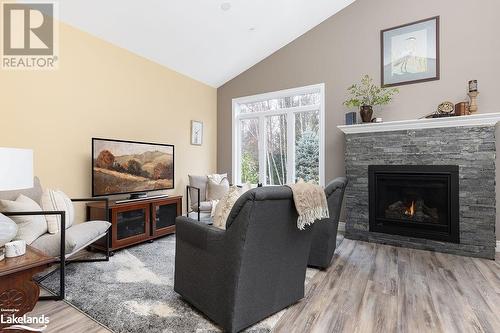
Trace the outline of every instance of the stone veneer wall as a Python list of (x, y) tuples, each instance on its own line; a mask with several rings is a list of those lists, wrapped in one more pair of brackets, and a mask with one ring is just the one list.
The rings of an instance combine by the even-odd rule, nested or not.
[[(476, 127), (455, 127), (351, 134), (346, 134), (346, 173), (349, 183), (346, 192), (346, 238), (356, 239), (400, 246), (494, 259), (495, 255), (495, 226), (496, 216), (495, 181), (495, 126), (478, 126)], [(369, 231), (368, 180), (368, 165), (459, 165), (459, 181), (460, 219), (459, 224), (460, 244), (372, 232)]]

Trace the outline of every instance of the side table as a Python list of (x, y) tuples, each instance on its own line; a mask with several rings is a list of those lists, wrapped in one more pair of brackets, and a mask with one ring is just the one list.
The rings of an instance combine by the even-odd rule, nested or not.
[[(25, 254), (21, 256), (12, 258), (7, 258), (0, 262), (0, 315), (7, 316), (21, 317), (26, 313), (32, 311), (39, 298), (40, 290), (38, 284), (33, 281), (33, 276), (49, 267), (51, 263), (56, 262), (58, 258), (45, 255), (40, 251), (28, 245)], [(0, 329), (9, 325), (2, 325), (0, 322)]]

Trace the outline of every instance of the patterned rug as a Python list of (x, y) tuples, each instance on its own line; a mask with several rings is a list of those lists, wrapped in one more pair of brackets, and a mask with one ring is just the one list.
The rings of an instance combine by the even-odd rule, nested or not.
[[(202, 314), (185, 302), (173, 289), (174, 278), (175, 234), (150, 242), (119, 251), (108, 262), (86, 263), (76, 263), (67, 266), (66, 275), (66, 300), (79, 309), (114, 332), (132, 332), (170, 333), (197, 332), (202, 333), (221, 332), (221, 329), (216, 326)], [(246, 332), (256, 333), (269, 332), (283, 314), (284, 310), (249, 328)], [(54, 274), (41, 283), (44, 287), (50, 290), (58, 290), (58, 274)], [(306, 275), (306, 285), (318, 271), (308, 268)]]

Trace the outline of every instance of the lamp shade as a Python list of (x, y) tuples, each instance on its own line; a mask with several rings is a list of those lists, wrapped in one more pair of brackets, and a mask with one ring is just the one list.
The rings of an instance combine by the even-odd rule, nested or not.
[(29, 149), (5, 148), (0, 147), (0, 191), (16, 190), (20, 189), (33, 188), (33, 151)]

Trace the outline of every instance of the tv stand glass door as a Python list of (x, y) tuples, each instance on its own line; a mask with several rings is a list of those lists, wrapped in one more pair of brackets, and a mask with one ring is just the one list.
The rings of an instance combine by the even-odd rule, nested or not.
[(155, 201), (152, 205), (152, 236), (159, 236), (169, 234), (175, 231), (175, 223), (176, 217), (182, 214), (181, 206), (177, 200), (166, 199), (166, 200)]
[(143, 241), (149, 237), (150, 230), (149, 229), (149, 222), (150, 218), (149, 213), (149, 204), (144, 204), (139, 204), (129, 205), (122, 207), (118, 207), (113, 210), (113, 220), (117, 222), (113, 224), (113, 230), (112, 234), (114, 243), (119, 246), (124, 246)]

